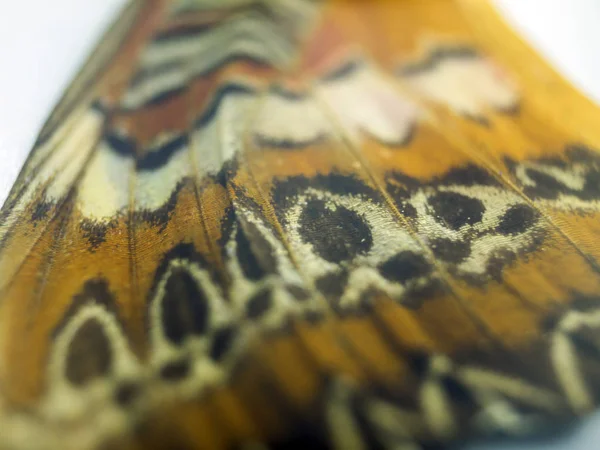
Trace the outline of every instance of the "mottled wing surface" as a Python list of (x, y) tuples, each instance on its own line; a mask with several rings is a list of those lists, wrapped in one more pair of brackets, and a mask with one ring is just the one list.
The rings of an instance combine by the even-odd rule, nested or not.
[(204, 449), (253, 448), (418, 449), (480, 435), (529, 435), (592, 411), (599, 399), (600, 340), (600, 113), (512, 34), (486, 2), (479, 0), (318, 1), (314, 0), (142, 0), (130, 2), (50, 118), (0, 214), (0, 447), (10, 449)]

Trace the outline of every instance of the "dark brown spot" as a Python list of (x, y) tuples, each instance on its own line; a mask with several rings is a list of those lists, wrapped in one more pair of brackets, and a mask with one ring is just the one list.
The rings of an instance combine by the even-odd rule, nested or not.
[(95, 378), (99, 378), (107, 376), (111, 370), (112, 362), (112, 351), (109, 339), (107, 336), (103, 327), (96, 319), (90, 318), (79, 327), (69, 346), (66, 363), (66, 371), (65, 375), (70, 382), (78, 386), (82, 386)]
[(299, 220), (301, 237), (304, 241), (312, 245), (315, 252), (324, 259), (331, 262), (338, 263), (350, 260), (359, 255), (367, 253), (371, 249), (373, 242), (371, 231), (364, 217), (357, 213), (339, 205), (334, 209), (330, 209), (323, 200), (310, 200), (304, 209)]
[(209, 315), (208, 299), (195, 280), (187, 271), (181, 268), (176, 268), (170, 275), (165, 286), (165, 291), (161, 306), (161, 317), (166, 337), (173, 343), (179, 345), (190, 335), (201, 335), (205, 333), (208, 327)]
[(247, 304), (246, 311), (248, 318), (253, 319), (258, 319), (268, 312), (273, 304), (272, 291), (268, 288), (262, 289), (251, 297)]
[(478, 199), (469, 197), (458, 193), (450, 192), (440, 192), (428, 200), (435, 213), (437, 220), (455, 231), (466, 225), (473, 225), (482, 221), (485, 208), (482, 202)]
[(525, 232), (536, 223), (538, 216), (536, 212), (530, 206), (522, 204), (523, 205), (513, 205), (508, 209), (502, 218), (497, 228), (497, 231), (502, 234), (511, 235), (519, 234)]
[(126, 407), (132, 403), (139, 396), (140, 392), (140, 386), (133, 382), (125, 382), (120, 384), (115, 391), (114, 396), (115, 402), (124, 407)]
[(235, 328), (231, 327), (227, 327), (221, 329), (216, 332), (213, 341), (210, 351), (210, 355), (213, 360), (217, 361), (221, 361), (224, 356), (230, 349), (237, 334)]
[(182, 379), (186, 377), (189, 373), (191, 369), (191, 365), (190, 361), (186, 359), (174, 361), (168, 363), (161, 367), (160, 371), (160, 375), (164, 380), (169, 381), (177, 381)]
[(379, 266), (379, 269), (382, 275), (389, 280), (401, 283), (405, 283), (410, 280), (418, 278), (427, 275), (431, 272), (432, 268), (431, 266), (422, 255), (409, 251), (404, 251), (397, 254)]

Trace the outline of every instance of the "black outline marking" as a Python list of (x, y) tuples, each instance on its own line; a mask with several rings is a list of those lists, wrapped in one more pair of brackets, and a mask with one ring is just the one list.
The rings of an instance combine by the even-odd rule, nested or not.
[(321, 144), (327, 141), (328, 137), (328, 133), (318, 133), (314, 138), (303, 140), (294, 140), (286, 138), (282, 139), (271, 138), (259, 133), (254, 133), (254, 140), (257, 146), (268, 148), (275, 148), (281, 150), (289, 150), (291, 151), (304, 149), (308, 147)]
[(135, 158), (137, 153), (137, 144), (135, 140), (131, 137), (122, 134), (115, 130), (107, 130), (104, 135), (104, 141), (109, 149), (113, 152), (120, 156), (124, 157), (128, 157)]
[(356, 73), (361, 69), (365, 67), (365, 62), (360, 59), (354, 59), (344, 62), (342, 65), (334, 69), (325, 75), (321, 77), (319, 81), (326, 84), (339, 81), (350, 77)]
[(415, 76), (432, 71), (445, 61), (455, 59), (477, 59), (483, 57), (480, 51), (467, 45), (459, 46), (437, 47), (427, 53), (424, 57), (417, 61), (405, 64), (398, 68), (395, 73), (399, 76), (408, 77)]
[(141, 172), (146, 171), (153, 171), (167, 165), (171, 159), (175, 154), (187, 149), (189, 142), (188, 134), (177, 134), (159, 147), (150, 150), (136, 161), (136, 170)]
[(213, 96), (202, 114), (196, 119), (194, 127), (197, 129), (206, 126), (212, 121), (219, 111), (221, 104), (228, 95), (256, 95), (257, 91), (251, 87), (243, 84), (232, 82), (228, 82), (227, 84), (221, 85)]

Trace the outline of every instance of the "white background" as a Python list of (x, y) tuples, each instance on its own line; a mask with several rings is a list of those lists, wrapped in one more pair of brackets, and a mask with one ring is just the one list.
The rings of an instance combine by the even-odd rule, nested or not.
[[(38, 132), (49, 112), (111, 19), (125, 0), (22, 0), (18, 1), (0, 0), (0, 204), (3, 203)], [(573, 83), (600, 104), (600, 0), (493, 0), (512, 24)], [(508, 445), (504, 444), (470, 446), (468, 450), (507, 449), (594, 450), (600, 448), (600, 413), (583, 423), (570, 433), (551, 440)]]

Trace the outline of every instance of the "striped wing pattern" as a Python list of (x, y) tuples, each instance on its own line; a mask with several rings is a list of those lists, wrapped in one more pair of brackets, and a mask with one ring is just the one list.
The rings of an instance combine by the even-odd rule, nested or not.
[(600, 114), (506, 28), (486, 1), (473, 0), (330, 0), (133, 0), (127, 5), (49, 119), (0, 214), (0, 448), (15, 449), (217, 449), (236, 448), (429, 449), (474, 436), (531, 435), (593, 410), (598, 402), (600, 363), (600, 138), (596, 125)]

